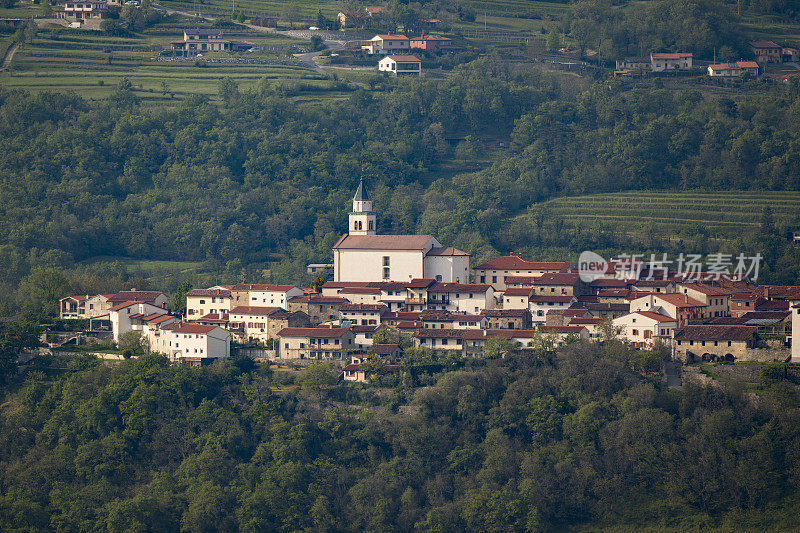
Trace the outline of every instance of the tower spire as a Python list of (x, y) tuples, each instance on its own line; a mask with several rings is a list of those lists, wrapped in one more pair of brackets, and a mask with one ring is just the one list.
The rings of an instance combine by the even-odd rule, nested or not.
[(366, 200), (366, 197), (364, 193), (363, 176), (361, 176), (359, 184), (355, 194), (353, 198), (354, 201), (362, 201)]
[(364, 191), (363, 175), (353, 198), (353, 209), (350, 215), (350, 235), (376, 235), (376, 217), (372, 210), (372, 203), (367, 197)]

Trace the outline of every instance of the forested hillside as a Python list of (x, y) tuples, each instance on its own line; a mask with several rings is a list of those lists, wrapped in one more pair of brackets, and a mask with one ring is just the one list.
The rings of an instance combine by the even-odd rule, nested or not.
[[(296, 276), (304, 261), (324, 259), (336, 235), (343, 231), (349, 196), (363, 173), (378, 207), (381, 232), (429, 232), (472, 253), (479, 259), (522, 246), (550, 248), (570, 244), (570, 235), (547, 230), (540, 244), (541, 226), (558, 221), (531, 215), (529, 223), (503, 223), (541, 202), (560, 195), (636, 189), (797, 189), (800, 184), (800, 91), (796, 85), (766, 85), (754, 82), (750, 90), (731, 99), (718, 93), (650, 87), (628, 89), (614, 81), (599, 82), (577, 96), (569, 85), (534, 70), (514, 75), (488, 58), (460, 67), (446, 81), (376, 81), (370, 90), (338, 81), (351, 92), (347, 101), (289, 106), (284, 95), (301, 87), (265, 81), (257, 91), (241, 92), (228, 82), (219, 87), (227, 105), (220, 107), (197, 95), (171, 108), (142, 106), (124, 83), (107, 102), (86, 101), (76, 94), (0, 92), (0, 173), (4, 200), (0, 206), (0, 256), (5, 284), (13, 284), (28, 272), (32, 248), (59, 267), (99, 255), (178, 260), (208, 260), (266, 266), (289, 257), (291, 267), (280, 270), (286, 278)], [(443, 171), (454, 161), (487, 161), (496, 161), (484, 171), (453, 175)], [(501, 149), (485, 147), (486, 136), (509, 139)], [(784, 252), (778, 243), (773, 254), (778, 260)], [(464, 139), (455, 147), (448, 139)]]
[(78, 358), (62, 378), (47, 382), (35, 372), (0, 411), (0, 526), (1, 530), (130, 531), (293, 531), (418, 530), (425, 531), (536, 531), (583, 524), (643, 526), (684, 529), (711, 528), (796, 529), (800, 425), (792, 386), (770, 381), (758, 402), (740, 392), (686, 385), (682, 391), (662, 389), (634, 369), (640, 356), (613, 342), (605, 348), (575, 344), (559, 354), (476, 361), (473, 366), (441, 376), (433, 386), (414, 389), (431, 377), (408, 374), (388, 399), (381, 400), (372, 389), (333, 386), (318, 366), (299, 374), (294, 383), (248, 361), (220, 361), (203, 369), (172, 365), (154, 355), (108, 368)]

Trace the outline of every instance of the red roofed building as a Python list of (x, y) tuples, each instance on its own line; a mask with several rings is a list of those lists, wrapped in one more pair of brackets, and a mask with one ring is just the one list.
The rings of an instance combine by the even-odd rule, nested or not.
[(206, 361), (210, 361), (215, 358), (230, 357), (230, 332), (217, 325), (183, 324), (168, 331), (169, 341), (169, 350), (167, 354), (171, 361), (187, 363), (193, 365), (199, 365)]
[(567, 272), (570, 268), (570, 262), (532, 262), (513, 255), (511, 256), (503, 256), (479, 265), (473, 269), (477, 280), (481, 283), (489, 283), (499, 292), (505, 291), (508, 286), (506, 279), (510, 277), (514, 278), (515, 284), (528, 283), (528, 280), (521, 280), (519, 276), (536, 277), (549, 273)]
[(186, 292), (186, 317), (190, 320), (195, 320), (201, 316), (214, 313), (227, 313), (231, 307), (231, 291), (226, 289), (194, 289)]
[(442, 49), (452, 48), (451, 47), (452, 40), (446, 37), (431, 35), (421, 35), (423, 36), (415, 37), (410, 39), (410, 48), (436, 52)]
[(651, 66), (652, 72), (659, 72), (677, 70), (688, 70), (692, 68), (693, 64), (693, 53), (650, 53)]
[(376, 35), (371, 39), (362, 43), (362, 50), (366, 50), (370, 54), (384, 54), (407, 51), (410, 49), (410, 42), (409, 38), (403, 35), (383, 34)]
[(751, 41), (749, 44), (758, 62), (767, 63), (782, 63), (782, 47), (772, 41)]
[(288, 302), (288, 310), (292, 312), (301, 311), (307, 314), (312, 324), (317, 324), (339, 320), (339, 310), (341, 306), (350, 303), (346, 298), (332, 296), (310, 295), (305, 295), (290, 299)]
[(407, 282), (419, 278), (431, 278), (437, 281), (465, 283), (469, 281), (469, 254), (457, 249), (444, 247), (432, 235), (378, 235), (376, 225), (376, 215), (373, 211), (373, 204), (367, 197), (362, 179), (353, 198), (353, 209), (349, 216), (349, 233), (341, 237), (333, 246), (334, 282)]
[(655, 342), (660, 342), (666, 345), (670, 345), (672, 335), (677, 327), (677, 319), (651, 311), (638, 311), (613, 319), (612, 323), (618, 335), (628, 341), (637, 348), (651, 348)]
[(745, 74), (748, 74), (756, 78), (759, 76), (759, 66), (757, 62), (753, 61), (741, 61), (708, 65), (707, 72), (710, 77), (725, 78), (738, 78)]
[(358, 347), (355, 343), (355, 335), (350, 329), (339, 327), (325, 327), (307, 328), (287, 327), (278, 332), (279, 343), (278, 354), (281, 359), (329, 359), (341, 361), (345, 361), (351, 353), (358, 351)]

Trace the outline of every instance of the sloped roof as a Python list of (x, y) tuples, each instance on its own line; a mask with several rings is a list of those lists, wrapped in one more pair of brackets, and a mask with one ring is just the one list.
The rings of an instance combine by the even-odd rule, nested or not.
[(288, 327), (278, 331), (278, 336), (296, 336), (303, 337), (326, 338), (339, 338), (346, 334), (349, 330), (346, 328), (334, 328), (322, 327), (314, 328), (292, 327)]
[(343, 235), (332, 248), (337, 249), (354, 249), (377, 250), (422, 250), (433, 240), (433, 236), (429, 235)]
[(675, 322), (675, 319), (661, 314), (649, 311), (639, 311), (634, 313), (659, 322)]
[(428, 251), (426, 255), (431, 256), (469, 256), (470, 254), (458, 249), (451, 247), (433, 247)]
[(757, 330), (757, 326), (727, 325), (690, 325), (678, 330), (677, 330), (674, 336), (675, 340), (731, 340), (741, 341), (750, 340)]
[(502, 256), (484, 263), (474, 268), (477, 270), (481, 269), (526, 270), (549, 270), (564, 271), (568, 270), (570, 266), (570, 262), (534, 262), (523, 259), (521, 257), (513, 256)]
[(187, 324), (184, 324), (172, 330), (174, 333), (195, 334), (205, 334), (220, 326), (213, 325)]
[(203, 296), (226, 297), (230, 297), (230, 290), (220, 289), (192, 289), (186, 293), (187, 297)]
[(247, 315), (256, 316), (268, 316), (278, 310), (282, 310), (282, 308), (273, 306), (237, 306), (230, 310), (229, 314)]

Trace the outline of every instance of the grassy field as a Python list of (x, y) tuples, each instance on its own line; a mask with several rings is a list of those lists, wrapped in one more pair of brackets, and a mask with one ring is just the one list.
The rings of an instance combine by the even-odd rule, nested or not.
[(675, 234), (700, 227), (721, 238), (730, 238), (759, 227), (762, 211), (768, 206), (772, 209), (775, 222), (780, 225), (800, 222), (800, 192), (732, 191), (723, 193), (691, 191), (635, 191), (630, 192), (559, 198), (539, 205), (552, 216), (561, 218), (571, 225), (589, 226), (598, 224), (614, 228), (627, 227), (640, 228), (646, 225), (663, 235)]
[(151, 260), (106, 256), (95, 257), (82, 263), (87, 266), (97, 263), (112, 263), (117, 262), (121, 264), (130, 275), (143, 274), (147, 276), (167, 272), (178, 272), (195, 271), (201, 267), (203, 263), (199, 262), (185, 261)]

